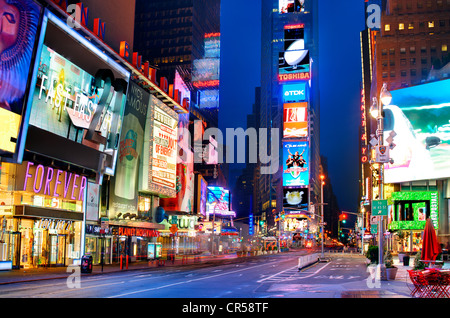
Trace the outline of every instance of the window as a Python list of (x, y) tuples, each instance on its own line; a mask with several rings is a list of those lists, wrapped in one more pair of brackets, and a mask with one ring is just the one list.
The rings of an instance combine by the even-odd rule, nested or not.
[(404, 23), (399, 23), (399, 30), (404, 30)]
[(413, 46), (411, 47), (410, 48), (410, 52), (411, 54), (415, 54), (416, 50), (417, 49)]
[(401, 77), (406, 77), (407, 75), (407, 71), (406, 70), (402, 70), (401, 73)]
[(413, 28), (414, 30), (414, 23), (413, 22), (408, 24), (408, 29), (412, 30)]
[(415, 65), (416, 63), (416, 59), (414, 58), (410, 58), (410, 65)]
[(388, 55), (387, 54), (387, 49), (382, 49), (382, 53), (381, 51), (382, 56)]
[(426, 58), (422, 58), (421, 60), (421, 64), (424, 65), (428, 64), (427, 63), (427, 59)]
[(434, 28), (434, 21), (428, 21), (428, 27), (430, 28)]
[(407, 65), (406, 64), (406, 59), (401, 59), (400, 61), (400, 65), (403, 66)]
[(443, 52), (447, 52), (448, 49), (447, 44), (443, 44), (441, 48), (442, 53)]
[(405, 54), (406, 52), (406, 48), (400, 48), (400, 52), (401, 54)]
[(412, 76), (416, 76), (417, 72), (416, 73), (416, 69), (411, 69), (410, 72), (411, 77)]
[(394, 48), (390, 48), (389, 50), (389, 54), (391, 55), (395, 55), (395, 49)]
[(439, 23), (440, 28), (441, 27), (445, 27), (445, 20), (440, 20)]
[(390, 77), (395, 77), (396, 75), (395, 76), (395, 71), (391, 71), (390, 73)]
[(436, 53), (436, 46), (431, 46), (430, 51), (432, 53)]
[(389, 62), (390, 66), (393, 66), (391, 67), (395, 66), (395, 60), (390, 60)]
[(421, 52), (422, 54), (426, 54), (427, 52), (427, 48), (425, 47), (421, 47)]
[(390, 24), (386, 24), (385, 27), (385, 31), (390, 31)]
[(387, 72), (383, 72), (382, 75), (383, 78), (387, 78), (388, 77), (388, 73)]

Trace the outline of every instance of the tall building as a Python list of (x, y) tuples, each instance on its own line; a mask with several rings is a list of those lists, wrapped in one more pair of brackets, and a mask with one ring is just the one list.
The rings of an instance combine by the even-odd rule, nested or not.
[(136, 4), (134, 45), (135, 51), (139, 51), (151, 64), (158, 68), (158, 73), (168, 78), (169, 82), (173, 79), (177, 65), (191, 72), (193, 60), (204, 58), (204, 42), (205, 34), (220, 32), (220, 0), (209, 1), (205, 0), (137, 0)]
[[(421, 247), (420, 236), (427, 218), (431, 218), (437, 231), (440, 242), (445, 244), (448, 240), (449, 227), (448, 216), (448, 198), (447, 183), (450, 176), (450, 168), (445, 162), (446, 153), (448, 116), (450, 63), (448, 48), (450, 41), (450, 1), (390, 0), (377, 1), (371, 0), (366, 4), (380, 7), (380, 15), (376, 16), (377, 10), (368, 12), (366, 29), (361, 32), (362, 71), (361, 102), (361, 131), (360, 140), (361, 176), (360, 180), (361, 210), (366, 212), (366, 228), (370, 227), (370, 219), (371, 201), (380, 198), (380, 184), (382, 179), (384, 185), (383, 198), (389, 200), (388, 215), (385, 226), (391, 232), (386, 241), (387, 247), (394, 251), (418, 251)], [(389, 146), (389, 157), (392, 161), (383, 164), (383, 174), (380, 163), (374, 163), (375, 155), (377, 121), (369, 116), (374, 96), (379, 100), (381, 90), (384, 82), (392, 95), (392, 102), (383, 109), (384, 126), (383, 145)], [(407, 239), (402, 241), (403, 232), (406, 232)]]
[[(313, 212), (303, 218), (308, 221), (289, 228), (290, 232), (296, 231), (305, 234), (317, 233), (317, 218), (314, 212), (320, 210), (318, 205), (320, 194), (319, 172), (320, 160), (319, 114), (318, 67), (318, 5), (316, 1), (263, 0), (262, 5), (262, 48), (260, 128), (268, 128), (268, 140), (272, 141), (278, 137), (278, 149), (272, 149), (272, 144), (268, 141), (267, 146), (261, 145), (262, 153), (273, 154), (278, 151), (279, 165), (276, 173), (264, 173), (265, 164), (261, 163), (259, 185), (261, 217), (270, 228), (276, 216), (283, 211), (296, 215), (300, 210)], [(306, 163), (287, 167), (288, 150), (293, 150), (292, 157), (297, 158), (304, 154)], [(287, 192), (302, 200), (293, 205), (286, 203)], [(277, 137), (270, 129), (277, 129), (279, 133)]]

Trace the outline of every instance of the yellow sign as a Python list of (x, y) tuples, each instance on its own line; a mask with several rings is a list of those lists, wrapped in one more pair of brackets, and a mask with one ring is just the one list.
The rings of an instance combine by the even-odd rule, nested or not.
[(17, 140), (21, 118), (21, 116), (5, 109), (0, 108), (0, 121), (2, 125), (0, 136), (0, 149), (13, 153), (15, 152), (16, 146), (16, 142), (11, 140)]

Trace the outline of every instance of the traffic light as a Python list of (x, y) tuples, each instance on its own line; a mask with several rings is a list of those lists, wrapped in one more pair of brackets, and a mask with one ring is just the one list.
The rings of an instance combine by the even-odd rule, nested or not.
[(343, 213), (342, 212), (339, 216), (339, 221), (343, 221), (341, 222), (346, 223), (347, 218), (347, 214)]

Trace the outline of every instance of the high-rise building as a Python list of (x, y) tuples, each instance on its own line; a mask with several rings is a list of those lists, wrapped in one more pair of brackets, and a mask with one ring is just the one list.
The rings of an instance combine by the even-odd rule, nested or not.
[(220, 0), (136, 0), (134, 51), (139, 51), (145, 59), (149, 60), (150, 64), (158, 68), (158, 73), (168, 78), (169, 82), (174, 78), (175, 70), (178, 65), (191, 72), (193, 60), (204, 58), (204, 42), (205, 34), (220, 33)]
[[(283, 211), (294, 213), (301, 211), (313, 211), (305, 219), (309, 220), (294, 231), (312, 234), (318, 228), (314, 211), (320, 211), (318, 204), (320, 195), (319, 167), (320, 163), (319, 148), (319, 111), (318, 74), (318, 1), (263, 0), (262, 5), (262, 47), (260, 128), (268, 128), (268, 140), (272, 141), (278, 137), (278, 149), (271, 149), (273, 145), (269, 141), (266, 148), (260, 144), (262, 153), (272, 154), (278, 151), (279, 165), (276, 173), (263, 173), (265, 164), (261, 164), (259, 187), (261, 217), (270, 226), (273, 222), (275, 216)], [(292, 156), (297, 159), (304, 154), (306, 164), (286, 166), (289, 150), (293, 150)], [(301, 203), (290, 205), (286, 203), (287, 192), (301, 199)], [(277, 135), (270, 129), (277, 129)]]

